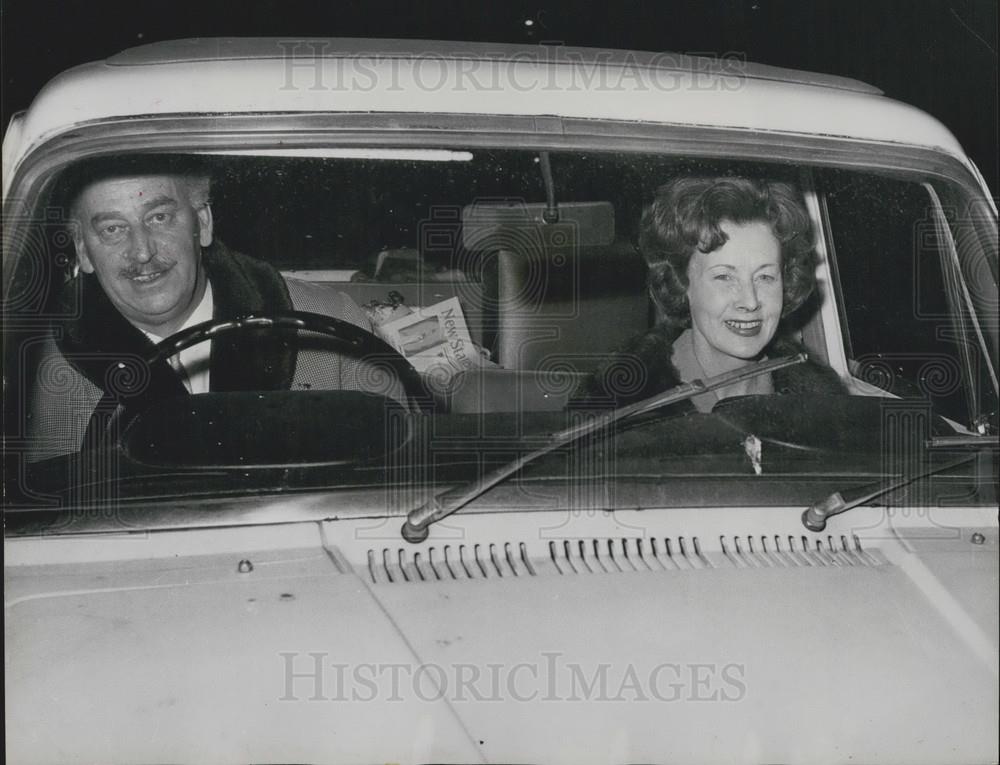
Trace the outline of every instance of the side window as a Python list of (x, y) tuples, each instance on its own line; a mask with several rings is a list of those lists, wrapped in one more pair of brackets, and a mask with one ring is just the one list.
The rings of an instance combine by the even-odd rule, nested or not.
[(922, 183), (843, 171), (825, 171), (821, 174), (823, 197), (828, 218), (834, 264), (841, 287), (841, 318), (848, 361), (854, 376), (900, 397), (928, 399), (937, 413), (970, 428), (983, 407), (982, 395), (987, 363), (968, 318), (952, 257), (950, 233), (940, 225), (941, 218), (931, 189)]

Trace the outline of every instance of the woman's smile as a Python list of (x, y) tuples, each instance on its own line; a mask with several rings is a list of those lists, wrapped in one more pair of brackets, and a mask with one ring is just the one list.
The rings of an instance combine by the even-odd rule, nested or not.
[(763, 324), (761, 320), (744, 321), (738, 320), (724, 320), (725, 326), (733, 332), (743, 337), (751, 337), (759, 335)]

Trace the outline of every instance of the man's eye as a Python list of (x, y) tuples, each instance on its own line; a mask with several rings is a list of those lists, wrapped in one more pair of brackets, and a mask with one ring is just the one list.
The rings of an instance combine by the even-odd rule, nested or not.
[(105, 226), (101, 229), (100, 234), (105, 237), (113, 237), (121, 235), (125, 228), (120, 224), (110, 224)]
[(150, 224), (157, 225), (163, 225), (169, 223), (172, 218), (172, 214), (165, 212), (157, 212), (149, 216), (148, 221)]

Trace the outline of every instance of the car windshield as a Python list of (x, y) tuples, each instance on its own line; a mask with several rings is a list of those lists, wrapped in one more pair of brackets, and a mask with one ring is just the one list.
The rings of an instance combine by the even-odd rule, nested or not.
[[(928, 166), (878, 171), (824, 161), (779, 161), (610, 150), (493, 148), (459, 143), (431, 148), (295, 148), (102, 157), (70, 162), (50, 176), (5, 255), (7, 322), (7, 422), (16, 422), (20, 504), (32, 513), (68, 497), (75, 503), (317, 491), (372, 492), (404, 512), (435, 490), (464, 485), (544, 445), (553, 434), (693, 380), (709, 380), (750, 363), (807, 355), (807, 360), (605, 428), (533, 461), (480, 500), (483, 507), (597, 506), (810, 504), (832, 490), (918, 470), (996, 432), (996, 228), (988, 208), (971, 187)], [(910, 502), (945, 494), (983, 502), (974, 463), (910, 493)]]

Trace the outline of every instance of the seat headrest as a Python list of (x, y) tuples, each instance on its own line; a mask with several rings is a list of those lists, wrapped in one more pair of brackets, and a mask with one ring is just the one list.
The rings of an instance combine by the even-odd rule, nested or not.
[(512, 249), (520, 251), (534, 250), (543, 251), (553, 248), (606, 246), (615, 240), (614, 208), (610, 202), (562, 202), (557, 205), (559, 220), (554, 223), (547, 223), (542, 216), (547, 206), (543, 203), (529, 203), (513, 200), (499, 200), (473, 203), (463, 208), (462, 217), (464, 247), (469, 250), (490, 251)]

